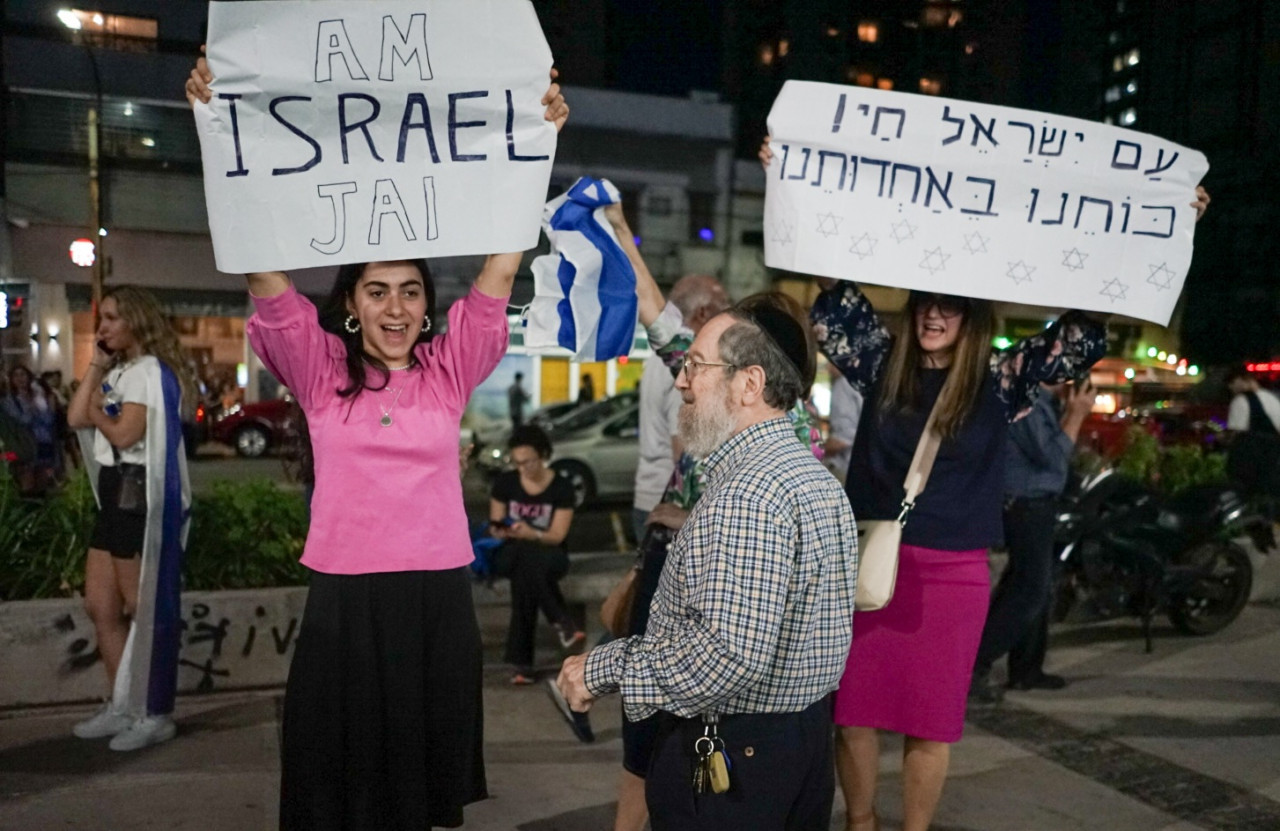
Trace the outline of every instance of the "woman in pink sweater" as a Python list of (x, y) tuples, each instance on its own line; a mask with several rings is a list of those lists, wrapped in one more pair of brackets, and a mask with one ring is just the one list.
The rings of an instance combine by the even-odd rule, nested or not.
[[(343, 265), (322, 313), (295, 290), (286, 274), (276, 272), (247, 275), (256, 313), (246, 326), (251, 345), (273, 374), (290, 388), (306, 415), (316, 462), (311, 525), (302, 561), (313, 572), (305, 614), (289, 675), (284, 712), (280, 826), (285, 829), (416, 829), (461, 826), (464, 805), (487, 796), (482, 754), (481, 651), (467, 568), (472, 558), (459, 474), (459, 423), (470, 394), (498, 363), (508, 346), (506, 309), (521, 253), (490, 255), (469, 293), (451, 307), (446, 334), (436, 334), (433, 284), (425, 260)], [(561, 128), (569, 109), (554, 82), (543, 98), (546, 120)], [(188, 99), (209, 101), (211, 76), (202, 58), (187, 83)]]

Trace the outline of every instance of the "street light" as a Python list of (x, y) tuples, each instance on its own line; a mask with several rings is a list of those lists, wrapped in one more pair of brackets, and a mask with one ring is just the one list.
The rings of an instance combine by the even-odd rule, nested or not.
[[(97, 255), (92, 265), (92, 308), (96, 319), (103, 292), (105, 259), (103, 255), (101, 206), (102, 202), (99, 163), (101, 136), (101, 115), (103, 107), (103, 93), (98, 64), (91, 45), (82, 38), (77, 37), (77, 41), (85, 50), (91, 65), (95, 97), (95, 104), (88, 109), (88, 159), (89, 169), (90, 233), (98, 235)], [(83, 21), (76, 11), (61, 9), (57, 11), (57, 18), (69, 29), (76, 32), (83, 32)], [(103, 21), (99, 14), (91, 18), (96, 25), (101, 26)]]

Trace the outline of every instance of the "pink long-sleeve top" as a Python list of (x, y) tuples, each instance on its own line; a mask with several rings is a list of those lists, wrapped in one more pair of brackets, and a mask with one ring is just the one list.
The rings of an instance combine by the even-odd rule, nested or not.
[[(320, 328), (315, 307), (293, 288), (275, 298), (253, 298), (257, 310), (246, 326), (249, 342), (273, 374), (289, 387), (307, 416), (315, 460), (315, 488), (311, 509), (311, 525), (301, 562), (312, 570), (335, 575), (418, 570), (441, 570), (467, 565), (472, 558), (459, 471), (460, 420), (472, 391), (499, 363), (508, 345), (505, 298), (492, 298), (474, 289), (450, 308), (448, 332), (414, 349), (419, 366), (392, 372), (388, 388), (342, 399), (336, 391), (349, 384), (342, 341)], [(384, 413), (391, 417), (391, 426), (381, 426)]]

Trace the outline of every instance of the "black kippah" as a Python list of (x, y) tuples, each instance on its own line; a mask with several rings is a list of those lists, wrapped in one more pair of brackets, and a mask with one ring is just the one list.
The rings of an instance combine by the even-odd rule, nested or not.
[(751, 317), (795, 368), (804, 388), (808, 389), (813, 384), (813, 377), (809, 370), (809, 356), (807, 336), (800, 323), (791, 315), (775, 307), (761, 304), (750, 310)]

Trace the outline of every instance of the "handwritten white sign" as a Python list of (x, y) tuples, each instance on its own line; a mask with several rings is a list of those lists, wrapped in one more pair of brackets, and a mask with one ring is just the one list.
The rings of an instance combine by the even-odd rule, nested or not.
[(218, 269), (234, 273), (382, 260), (527, 250), (536, 245), (556, 144), (555, 127), (544, 120), (540, 98), (549, 84), (550, 52), (529, 0), (386, 0), (376, 3), (347, 0), (276, 0), (272, 2), (210, 2), (208, 59), (214, 78), (212, 102), (196, 106), (209, 218)]
[(766, 264), (780, 269), (891, 286), (1049, 306), (1121, 313), (1165, 325), (1172, 314), (1193, 254), (1194, 189), (1209, 167), (1203, 154), (1148, 134), (1062, 116), (933, 97), (819, 83), (789, 81), (776, 99), (768, 120), (774, 159), (768, 170), (765, 215)]

